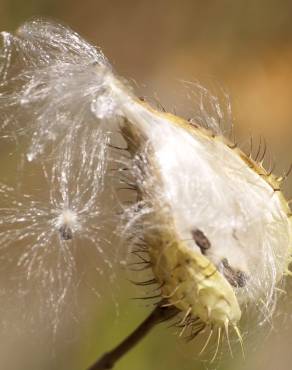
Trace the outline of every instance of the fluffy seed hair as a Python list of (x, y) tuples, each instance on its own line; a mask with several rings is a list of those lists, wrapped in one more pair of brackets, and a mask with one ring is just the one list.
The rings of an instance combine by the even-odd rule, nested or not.
[[(78, 146), (70, 139), (92, 134), (84, 127), (94, 127), (101, 132), (121, 132), (128, 153), (113, 157), (120, 168), (117, 174), (123, 173), (122, 181), (135, 191), (136, 199), (131, 205), (123, 208), (122, 218), (127, 220), (122, 235), (129, 238), (135, 254), (152, 270), (152, 277), (142, 285), (157, 283), (163, 304), (175, 306), (182, 314), (181, 326), (191, 328), (191, 338), (206, 328), (210, 328), (210, 337), (216, 329), (219, 344), (222, 330), (228, 335), (229, 326), (234, 329), (241, 341), (239, 329), (241, 314), (255, 306), (264, 318), (274, 309), (276, 289), (287, 272), (291, 251), (291, 230), (290, 211), (280, 189), (281, 181), (222, 136), (214, 120), (203, 117), (190, 123), (174, 115), (157, 111), (136, 97), (126, 83), (115, 74), (101, 51), (91, 46), (76, 34), (62, 26), (46, 22), (34, 21), (23, 25), (14, 36), (3, 32), (4, 45), (2, 54), (0, 107), (2, 116), (2, 133), (30, 134), (32, 138), (27, 154), (28, 161), (35, 159), (52, 145), (55, 151), (50, 160), (58, 162), (72, 141), (72, 150), (78, 153)], [(63, 239), (70, 239), (76, 219), (69, 213), (63, 213), (57, 223)], [(94, 171), (100, 171), (97, 165), (89, 174), (94, 178)], [(212, 129), (205, 129), (198, 124), (203, 122)], [(98, 141), (84, 150), (100, 145)]]

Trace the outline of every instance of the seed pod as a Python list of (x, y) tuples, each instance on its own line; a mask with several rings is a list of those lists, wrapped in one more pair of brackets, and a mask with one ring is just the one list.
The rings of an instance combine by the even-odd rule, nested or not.
[(185, 313), (186, 317), (197, 318), (206, 325), (219, 328), (219, 336), (222, 327), (228, 332), (228, 325), (232, 326), (240, 337), (237, 326), (242, 314), (242, 309), (247, 306), (257, 306), (259, 312), (270, 313), (275, 303), (275, 290), (288, 270), (291, 251), (291, 225), (289, 207), (280, 190), (281, 181), (276, 178), (225, 138), (171, 114), (156, 111), (143, 102), (135, 100), (125, 103), (122, 109), (125, 119), (122, 125), (122, 134), (127, 142), (132, 161), (129, 168), (138, 190), (138, 201), (140, 206), (136, 208), (136, 226), (142, 236), (150, 257), (150, 261), (155, 279), (160, 284), (162, 297)]

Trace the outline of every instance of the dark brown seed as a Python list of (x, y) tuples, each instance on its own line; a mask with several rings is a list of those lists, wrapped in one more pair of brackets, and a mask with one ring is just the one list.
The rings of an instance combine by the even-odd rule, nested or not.
[(245, 286), (248, 278), (246, 274), (243, 272), (239, 270), (235, 270), (230, 266), (228, 261), (227, 259), (223, 259), (222, 262), (223, 270), (223, 274), (230, 284), (235, 287), (239, 287), (241, 288)]
[(192, 229), (192, 235), (193, 239), (197, 245), (200, 249), (202, 254), (205, 255), (207, 250), (211, 248), (211, 243), (202, 231), (198, 229), (194, 229), (193, 231)]
[(71, 240), (73, 238), (73, 234), (71, 228), (66, 225), (62, 225), (59, 229), (60, 235), (63, 240)]

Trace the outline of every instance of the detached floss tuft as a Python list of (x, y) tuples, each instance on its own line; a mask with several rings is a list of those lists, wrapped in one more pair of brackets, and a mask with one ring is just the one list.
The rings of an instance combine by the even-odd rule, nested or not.
[[(34, 20), (23, 25), (13, 34), (2, 32), (3, 46), (0, 55), (0, 103), (1, 115), (5, 118), (0, 125), (0, 131), (11, 133), (11, 128), (20, 136), (29, 137), (29, 147), (26, 152), (28, 161), (32, 161), (44, 153), (47, 147), (53, 146), (56, 150), (64, 145), (64, 139), (79, 130), (79, 136), (85, 125), (98, 128), (105, 117), (110, 102), (105, 97), (104, 76), (111, 67), (100, 49), (95, 48), (70, 29), (52, 22)], [(92, 112), (91, 105), (95, 105), (94, 113)]]
[[(80, 284), (86, 272), (96, 275), (96, 281), (102, 280), (106, 270), (108, 279), (114, 274), (113, 263), (109, 256), (107, 240), (103, 232), (105, 216), (101, 201), (104, 188), (104, 176), (107, 165), (107, 134), (86, 126), (83, 131), (84, 136), (73, 135), (67, 136), (63, 149), (53, 161), (41, 162), (38, 171), (34, 173), (38, 181), (43, 180), (44, 188), (37, 195), (35, 189), (29, 194), (25, 194), (14, 187), (0, 183), (1, 211), (0, 228), (0, 259), (5, 275), (5, 279), (14, 281), (14, 287), (19, 290), (19, 295), (25, 291), (27, 296), (32, 299), (29, 290), (34, 287), (33, 299), (39, 302), (40, 318), (51, 325), (55, 331), (59, 324), (61, 312), (70, 304), (69, 313), (76, 309), (71, 301), (76, 292), (75, 284)], [(92, 291), (99, 289), (97, 285), (89, 287)], [(32, 164), (27, 164), (29, 170)]]

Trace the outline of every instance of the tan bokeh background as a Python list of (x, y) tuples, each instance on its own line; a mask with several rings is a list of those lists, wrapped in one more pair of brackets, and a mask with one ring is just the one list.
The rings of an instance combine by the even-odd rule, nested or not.
[[(180, 105), (184, 105), (184, 96), (176, 96), (177, 79), (196, 80), (227, 90), (231, 96), (237, 139), (240, 143), (244, 143), (252, 132), (255, 136), (264, 135), (274, 155), (279, 174), (289, 166), (292, 154), (292, 1), (252, 0), (243, 1), (235, 0), (207, 1), (191, 0), (148, 1), (72, 0), (0, 0), (0, 12), (1, 30), (15, 30), (23, 21), (35, 16), (48, 17), (65, 23), (93, 43), (99, 45), (121, 75), (137, 82), (139, 94), (152, 97), (156, 95), (168, 107), (173, 107), (174, 96), (180, 100)], [(91, 306), (86, 312), (93, 316), (81, 322), (70, 337), (70, 327), (64, 335), (63, 342), (58, 339), (55, 351), (40, 348), (35, 356), (38, 361), (22, 360), (33, 353), (29, 345), (21, 345), (21, 334), (15, 351), (8, 352), (7, 357), (18, 356), (20, 360), (13, 370), (81, 370), (99, 354), (113, 346), (143, 319), (151, 308), (140, 302), (132, 301), (133, 290), (125, 279), (115, 293), (115, 299), (119, 304), (119, 315), (115, 314), (114, 301), (105, 297), (99, 305), (88, 300), (83, 304)], [(196, 355), (202, 346), (200, 342), (184, 343), (174, 334), (174, 330), (162, 327), (156, 329), (147, 339), (117, 365), (117, 370), (135, 369), (144, 370), (156, 369), (183, 370), (205, 369), (206, 365), (199, 362)], [(272, 370), (276, 368), (287, 370), (291, 368), (292, 319), (290, 315), (290, 307), (287, 301), (279, 311), (279, 316), (273, 325), (273, 330), (263, 344), (256, 337), (257, 328), (253, 329), (252, 345), (247, 346), (246, 361), (242, 360), (239, 353), (233, 360), (228, 358), (219, 365), (219, 369)], [(44, 336), (40, 327), (34, 339), (42, 338), (41, 342), (45, 348), (51, 340)], [(292, 184), (290, 180), (286, 186), (286, 195), (290, 197)], [(1, 146), (2, 163), (6, 148)], [(1, 169), (2, 174), (6, 167), (3, 165)], [(186, 110), (191, 105), (188, 100)], [(19, 320), (11, 315), (11, 320)]]

